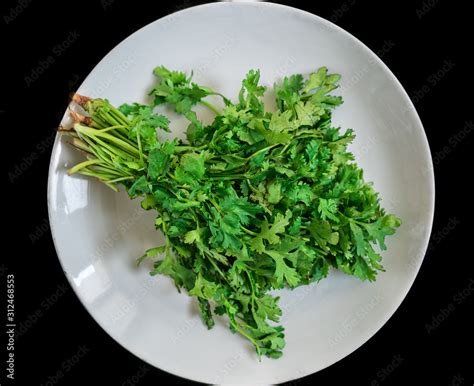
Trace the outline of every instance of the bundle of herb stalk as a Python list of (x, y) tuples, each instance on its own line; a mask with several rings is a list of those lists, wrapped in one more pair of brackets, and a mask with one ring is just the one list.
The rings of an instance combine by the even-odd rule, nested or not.
[[(71, 112), (75, 122), (73, 128), (63, 133), (72, 137), (70, 143), (87, 157), (85, 161), (72, 167), (69, 172), (97, 178), (115, 191), (121, 184), (132, 198), (141, 197), (143, 210), (156, 210), (155, 228), (165, 234), (165, 244), (148, 250), (137, 260), (155, 259), (151, 275), (163, 274), (172, 278), (178, 290), (183, 289), (197, 301), (203, 321), (211, 329), (214, 324), (213, 315), (226, 315), (232, 331), (240, 334), (253, 344), (259, 356), (280, 357), (285, 344), (283, 328), (277, 324), (282, 313), (278, 305), (278, 297), (268, 294), (271, 290), (310, 284), (326, 277), (331, 266), (362, 280), (375, 280), (377, 271), (383, 270), (378, 249), (385, 250), (384, 239), (400, 225), (400, 219), (385, 212), (371, 184), (366, 182), (347, 147), (354, 138), (353, 130), (342, 132), (331, 124), (332, 110), (343, 102), (341, 97), (328, 94), (337, 87), (340, 75), (328, 73), (324, 66), (305, 79), (298, 74), (287, 77), (274, 86), (277, 111), (266, 111), (262, 100), (265, 90), (259, 83), (260, 71), (249, 70), (235, 103), (213, 90), (193, 83), (185, 73), (159, 67), (154, 70), (158, 82), (149, 93), (153, 101), (150, 105), (126, 104), (116, 108), (106, 100), (75, 95), (73, 101), (82, 107), (82, 113)], [(168, 131), (169, 119), (154, 112), (154, 106), (168, 104), (190, 121), (186, 140), (159, 140), (157, 129)], [(207, 105), (216, 115), (212, 124), (204, 125), (193, 110), (196, 104)], [(224, 108), (220, 111), (202, 98), (211, 95), (222, 97)]]

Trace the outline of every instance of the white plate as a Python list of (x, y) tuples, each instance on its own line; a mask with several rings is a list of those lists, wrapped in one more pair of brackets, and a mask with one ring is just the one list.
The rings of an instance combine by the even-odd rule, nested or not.
[[(266, 3), (218, 3), (186, 9), (152, 23), (132, 35), (116, 47), (97, 65), (78, 90), (82, 94), (94, 97), (104, 97), (117, 104), (143, 100), (153, 82), (152, 68), (162, 63), (169, 68), (195, 72), (194, 80), (236, 98), (244, 74), (253, 67), (261, 70), (263, 83), (270, 86), (282, 76), (296, 72), (306, 74), (322, 65), (343, 76), (340, 92), (346, 102), (334, 112), (335, 122), (345, 128), (352, 127), (357, 135), (352, 149), (368, 180), (373, 181), (382, 198), (384, 207), (402, 218), (403, 224), (395, 236), (388, 238), (388, 251), (383, 254), (386, 273), (380, 274), (376, 283), (364, 283), (336, 271), (318, 284), (292, 291), (282, 291), (283, 322), (287, 343), (283, 357), (277, 360), (263, 359), (260, 363), (247, 341), (230, 332), (222, 322), (209, 332), (201, 323), (194, 302), (185, 294), (179, 294), (167, 277), (150, 278), (147, 265), (136, 268), (134, 261), (146, 248), (159, 245), (161, 236), (154, 230), (152, 213), (141, 211), (138, 201), (130, 201), (125, 193), (116, 194), (96, 181), (76, 176), (67, 177), (66, 169), (80, 158), (58, 137), (55, 142), (49, 173), (48, 199), (51, 227), (58, 255), (65, 273), (81, 301), (96, 321), (118, 342), (137, 356), (152, 365), (179, 376), (207, 383), (278, 383), (301, 377), (325, 368), (348, 355), (369, 339), (391, 316), (403, 300), (414, 280), (424, 256), (430, 233), (434, 208), (434, 178), (429, 148), (421, 122), (405, 91), (389, 69), (363, 44), (347, 32), (319, 17), (290, 7)], [(181, 133), (185, 126), (184, 119), (174, 121), (174, 134)]]

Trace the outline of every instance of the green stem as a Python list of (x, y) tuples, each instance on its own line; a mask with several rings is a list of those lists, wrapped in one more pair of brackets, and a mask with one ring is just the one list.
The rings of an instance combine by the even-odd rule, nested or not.
[(186, 145), (181, 145), (175, 146), (175, 150), (179, 152), (191, 150), (194, 151), (196, 151), (204, 149), (209, 146), (206, 144), (199, 147), (190, 146)]
[(128, 129), (130, 127), (130, 123), (126, 116), (118, 109), (117, 108), (113, 108), (111, 111), (111, 113), (125, 125), (126, 125)]
[(256, 349), (258, 355), (260, 356), (261, 354), (260, 349), (258, 345), (255, 340), (242, 329), (238, 322), (236, 322), (235, 318), (231, 313), (227, 312), (231, 324), (235, 329), (238, 332), (252, 343)]
[(222, 211), (219, 205), (211, 198), (207, 199), (209, 200), (218, 211), (218, 212), (222, 214)]
[(254, 187), (253, 186), (248, 178), (246, 181), (248, 186), (252, 191), (254, 193), (259, 193), (258, 189), (257, 189)]
[(209, 102), (201, 100), (199, 103), (208, 108), (217, 115), (219, 115), (221, 114), (220, 111), (211, 104)]
[(94, 159), (86, 161), (85, 161), (78, 164), (68, 170), (68, 174), (70, 175), (74, 174), (80, 170), (91, 165), (102, 163), (103, 161), (99, 159)]
[(255, 236), (256, 236), (259, 234), (249, 230), (241, 225), (240, 228), (245, 232), (250, 235)]
[(123, 177), (124, 175), (124, 171), (120, 169), (113, 168), (108, 165), (102, 165), (98, 164), (100, 165), (95, 165), (90, 168), (88, 168), (96, 172), (113, 175), (117, 177)]
[(134, 176), (125, 176), (127, 177), (122, 177), (111, 180), (106, 181), (109, 183), (114, 183), (126, 180), (136, 179), (135, 178)]
[(82, 170), (81, 168), (80, 174), (84, 175), (89, 176), (95, 177), (101, 180), (101, 181), (105, 181), (117, 178), (115, 175), (108, 174), (103, 172), (98, 172), (92, 169), (88, 168), (83, 168)]
[(122, 140), (125, 142), (129, 143), (134, 146), (134, 142), (129, 139), (128, 136), (128, 130), (126, 126), (120, 125), (114, 125), (116, 126), (104, 127), (106, 128), (100, 127), (90, 127), (101, 132), (105, 132), (114, 131), (113, 135)]
[(119, 191), (118, 188), (113, 185), (113, 184), (106, 181), (102, 181), (102, 182), (114, 191), (117, 192)]
[[(88, 142), (90, 146), (94, 148), (97, 155), (105, 153), (109, 155), (111, 160), (115, 157), (120, 157), (126, 160), (134, 159), (134, 156), (120, 149), (105, 142), (98, 138), (94, 137), (83, 136), (81, 138)], [(93, 140), (95, 140), (95, 144)]]
[(228, 180), (232, 180), (245, 179), (246, 177), (245, 175), (241, 174), (242, 175), (238, 175), (216, 176), (209, 178), (206, 179), (210, 181)]
[(275, 144), (261, 149), (244, 159), (248, 160), (261, 153), (271, 149), (275, 147), (281, 145), (279, 144)]
[(118, 146), (132, 154), (139, 157), (139, 152), (136, 147), (133, 146), (129, 143), (114, 136), (107, 133), (104, 133), (99, 130), (92, 129), (88, 127), (80, 125), (76, 125), (75, 130), (79, 132), (87, 135), (98, 140), (97, 136), (108, 140)]
[(120, 125), (121, 124), (117, 125), (111, 126), (104, 128), (102, 128), (96, 129), (103, 132), (111, 131), (109, 130), (121, 129), (125, 129), (125, 130), (124, 134), (128, 133), (128, 127), (124, 125)]
[(220, 275), (229, 286), (235, 290), (235, 287), (232, 286), (230, 282), (226, 276), (222, 271), (217, 265), (214, 260), (214, 258), (211, 254), (206, 251), (204, 251), (205, 255), (207, 256), (209, 261)]
[(143, 154), (141, 141), (140, 137), (140, 133), (138, 129), (137, 134), (137, 142), (139, 154), (140, 162), (143, 167), (145, 166), (143, 159)]

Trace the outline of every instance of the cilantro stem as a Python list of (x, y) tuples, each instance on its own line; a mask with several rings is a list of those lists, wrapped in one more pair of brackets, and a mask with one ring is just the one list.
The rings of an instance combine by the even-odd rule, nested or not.
[(118, 192), (118, 188), (111, 183), (107, 181), (102, 181), (105, 185), (112, 189), (113, 191)]
[(302, 240), (308, 242), (310, 241), (310, 238), (304, 237), (295, 236), (289, 235), (287, 235), (285, 236), (293, 239), (296, 240)]
[(209, 146), (206, 144), (199, 147), (192, 146), (188, 145), (181, 145), (175, 146), (175, 150), (178, 152), (191, 150), (194, 151), (198, 151), (206, 148)]
[(118, 130), (120, 129), (125, 132), (123, 133), (126, 134), (128, 133), (127, 126), (121, 125), (114, 125), (116, 126), (112, 126), (103, 128), (98, 128), (96, 129), (102, 132), (106, 132), (114, 130), (120, 131)]
[(254, 232), (253, 232), (241, 225), (240, 228), (245, 232), (250, 235), (256, 236), (259, 234)]
[(126, 180), (131, 180), (136, 178), (133, 176), (124, 176), (126, 177), (122, 177), (107, 181), (107, 182), (112, 183), (114, 183)]
[(104, 162), (103, 161), (99, 159), (93, 159), (91, 160), (85, 161), (76, 165), (68, 170), (68, 174), (71, 175), (88, 166), (100, 163)]
[(140, 136), (140, 132), (138, 129), (137, 134), (137, 142), (139, 155), (140, 161), (140, 163), (144, 166), (143, 156), (142, 147)]
[(214, 199), (210, 198), (208, 199), (218, 211), (221, 215), (222, 213), (222, 211), (220, 207), (215, 201)]
[[(112, 158), (117, 156), (121, 157), (126, 160), (130, 159), (134, 156), (122, 150), (117, 147), (110, 144), (96, 137), (92, 136), (87, 137), (89, 136), (81, 136), (82, 139), (90, 144), (93, 148), (97, 149), (98, 153), (102, 151), (109, 154)], [(93, 139), (98, 143), (94, 145)]]
[(219, 110), (213, 106), (213, 105), (206, 101), (200, 100), (199, 103), (208, 108), (217, 115), (219, 115), (221, 114)]
[(247, 277), (248, 277), (251, 288), (251, 296), (252, 308), (255, 308), (255, 301), (256, 293), (254, 283), (253, 277), (252, 279), (250, 272), (247, 269), (246, 271)]
[(257, 188), (256, 190), (255, 186), (254, 188), (249, 179), (246, 179), (247, 184), (250, 189), (251, 189), (253, 193), (257, 193), (259, 192)]
[(226, 105), (230, 103), (231, 103), (229, 99), (224, 96), (224, 95), (218, 92), (213, 91), (211, 94), (208, 95), (213, 95), (220, 96), (223, 100)]
[(239, 174), (241, 175), (232, 175), (216, 176), (209, 178), (206, 179), (210, 181), (228, 180), (232, 180), (243, 179), (247, 177), (243, 174)]
[(260, 356), (261, 354), (259, 345), (258, 345), (254, 339), (243, 330), (238, 322), (236, 322), (234, 314), (230, 312), (226, 305), (227, 314), (229, 318), (231, 324), (235, 329), (238, 332), (246, 338), (253, 344), (256, 349), (258, 355)]
[(252, 158), (257, 155), (267, 151), (275, 147), (281, 145), (279, 144), (273, 144), (273, 145), (263, 148), (254, 153), (245, 159), (248, 160)]
[(102, 133), (101, 131), (92, 129), (85, 126), (80, 125), (76, 125), (76, 131), (86, 134), (92, 137), (100, 137), (104, 138), (128, 151), (132, 154), (139, 155), (139, 153), (137, 149), (129, 143), (106, 133)]
[(80, 151), (88, 157), (88, 156), (93, 155), (93, 152), (91, 148), (83, 141), (75, 137), (71, 140), (73, 141), (68, 142), (69, 144), (75, 148)]
[(230, 287), (235, 288), (230, 282), (228, 278), (227, 277), (217, 265), (211, 252), (207, 250), (203, 250), (205, 256), (206, 255), (208, 258), (208, 260), (213, 266), (219, 274)]
[(113, 169), (108, 165), (100, 164), (96, 165), (94, 165), (93, 168), (94, 171), (103, 173), (108, 174), (114, 176), (123, 176), (123, 172), (121, 170)]
[(123, 125), (127, 126), (129, 129), (129, 122), (127, 118), (125, 116), (120, 110), (113, 107), (110, 111), (110, 112), (114, 115), (121, 121)]

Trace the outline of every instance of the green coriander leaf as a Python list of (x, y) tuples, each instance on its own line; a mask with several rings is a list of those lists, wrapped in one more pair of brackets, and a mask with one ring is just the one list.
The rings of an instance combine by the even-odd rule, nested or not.
[(328, 199), (320, 198), (319, 200), (318, 211), (321, 215), (322, 220), (326, 220), (328, 218), (332, 220), (337, 223), (339, 222), (339, 218), (336, 215), (338, 211), (337, 205), (337, 201), (333, 199)]
[(153, 248), (152, 248), (145, 251), (145, 254), (138, 258), (137, 261), (137, 265), (140, 265), (144, 260), (148, 258), (157, 256), (157, 255), (165, 252), (166, 246), (161, 246)]
[(272, 204), (276, 204), (282, 199), (281, 184), (281, 183), (277, 181), (273, 181), (267, 186), (268, 192), (268, 202)]

